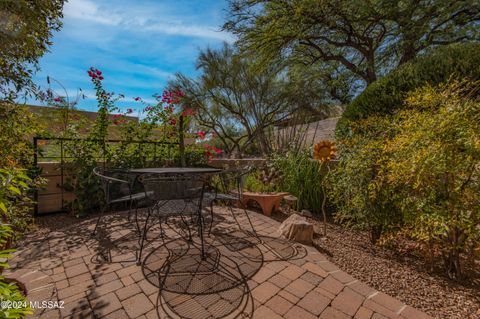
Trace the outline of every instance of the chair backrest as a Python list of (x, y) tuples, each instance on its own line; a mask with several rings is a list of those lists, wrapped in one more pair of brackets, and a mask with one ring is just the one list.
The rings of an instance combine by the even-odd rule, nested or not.
[(101, 182), (102, 188), (104, 192), (106, 203), (109, 203), (114, 200), (126, 196), (131, 195), (131, 191), (133, 183), (132, 175), (128, 174), (128, 170), (97, 167), (93, 169), (93, 173), (99, 178)]
[(253, 168), (249, 166), (245, 167), (225, 170), (219, 175), (219, 179), (220, 183), (217, 187), (217, 191), (228, 194), (229, 193), (236, 193), (240, 197), (242, 197), (243, 190), (246, 178)]
[(147, 198), (155, 202), (166, 200), (176, 200), (180, 199), (185, 200), (202, 200), (205, 187), (206, 177), (199, 174), (145, 174), (140, 176), (138, 180), (143, 186)]

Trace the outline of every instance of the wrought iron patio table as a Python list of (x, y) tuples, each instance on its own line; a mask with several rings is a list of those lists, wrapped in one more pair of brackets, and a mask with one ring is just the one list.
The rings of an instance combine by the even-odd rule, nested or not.
[[(144, 175), (172, 176), (190, 176), (194, 175), (199, 176), (206, 176), (222, 172), (222, 169), (214, 168), (183, 167), (163, 167), (159, 168), (141, 168), (129, 170), (129, 173), (137, 176), (138, 177)], [(197, 219), (199, 222), (199, 234), (201, 245), (201, 258), (205, 259), (204, 241), (203, 234), (203, 227), (201, 227), (202, 213), (201, 204), (200, 202), (200, 207), (197, 211)], [(203, 195), (203, 189), (202, 191), (202, 197)], [(199, 200), (202, 201), (202, 199)]]

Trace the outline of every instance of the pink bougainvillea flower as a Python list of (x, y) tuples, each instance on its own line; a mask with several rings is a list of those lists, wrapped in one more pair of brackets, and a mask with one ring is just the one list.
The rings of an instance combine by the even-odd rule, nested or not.
[(182, 116), (191, 116), (195, 114), (195, 112), (192, 108), (188, 108), (186, 109), (182, 112)]
[(152, 109), (152, 107), (151, 106), (147, 106), (144, 110), (146, 112), (153, 110)]
[(215, 153), (218, 154), (222, 153), (222, 150), (215, 148), (214, 149)]
[(177, 125), (176, 124), (176, 119), (175, 118), (171, 118), (169, 121), (169, 124), (173, 126)]
[(102, 72), (101, 71), (97, 69), (96, 72), (97, 75), (100, 76), (102, 75)]
[(134, 99), (135, 101), (139, 101), (142, 99), (139, 97), (135, 97)]
[(198, 138), (201, 139), (205, 139), (206, 135), (207, 134), (203, 131), (200, 131), (196, 133)]
[(60, 97), (57, 97), (53, 99), (53, 101), (57, 102), (61, 102), (64, 100)]
[(126, 112), (128, 113), (126, 114), (129, 114), (133, 112), (134, 111), (130, 108), (128, 108)]

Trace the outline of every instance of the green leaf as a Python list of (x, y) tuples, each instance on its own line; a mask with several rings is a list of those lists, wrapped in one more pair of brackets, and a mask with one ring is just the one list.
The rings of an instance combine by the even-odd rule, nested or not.
[(21, 193), (20, 189), (17, 188), (17, 187), (10, 185), (8, 188), (9, 190), (19, 195), (21, 195)]

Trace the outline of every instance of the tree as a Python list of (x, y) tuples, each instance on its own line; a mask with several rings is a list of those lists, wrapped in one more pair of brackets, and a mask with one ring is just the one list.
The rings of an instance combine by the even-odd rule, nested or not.
[(274, 68), (268, 68), (261, 71), (252, 68), (252, 59), (238, 55), (235, 49), (225, 44), (220, 50), (214, 50), (208, 49), (200, 53), (197, 63), (197, 68), (203, 72), (197, 80), (190, 79), (181, 74), (177, 74), (176, 80), (171, 85), (185, 92), (184, 102), (196, 111), (195, 119), (199, 125), (212, 131), (221, 140), (227, 154), (237, 153), (241, 156), (248, 148), (255, 147), (263, 154), (269, 153), (271, 147), (268, 137), (268, 128), (289, 116), (294, 108), (287, 97), (285, 89), (288, 81)]
[(264, 64), (279, 58), (288, 59), (301, 57), (313, 64), (320, 61), (337, 64), (364, 84), (368, 85), (384, 74), (415, 57), (420, 53), (432, 47), (459, 42), (479, 40), (480, 5), (478, 0), (453, 1), (449, 0), (406, 0), (402, 1), (386, 0), (360, 1), (339, 0), (230, 0), (230, 16), (223, 28), (240, 36), (238, 43), (245, 52), (253, 52), (262, 58)]
[(52, 44), (51, 39), (53, 32), (60, 30), (61, 26), (62, 11), (64, 0), (4, 0), (0, 2), (0, 99), (12, 101), (17, 97), (20, 91), (24, 90), (25, 94), (34, 92), (35, 87), (31, 79), (32, 74), (38, 69), (38, 59), (47, 51), (49, 46)]

